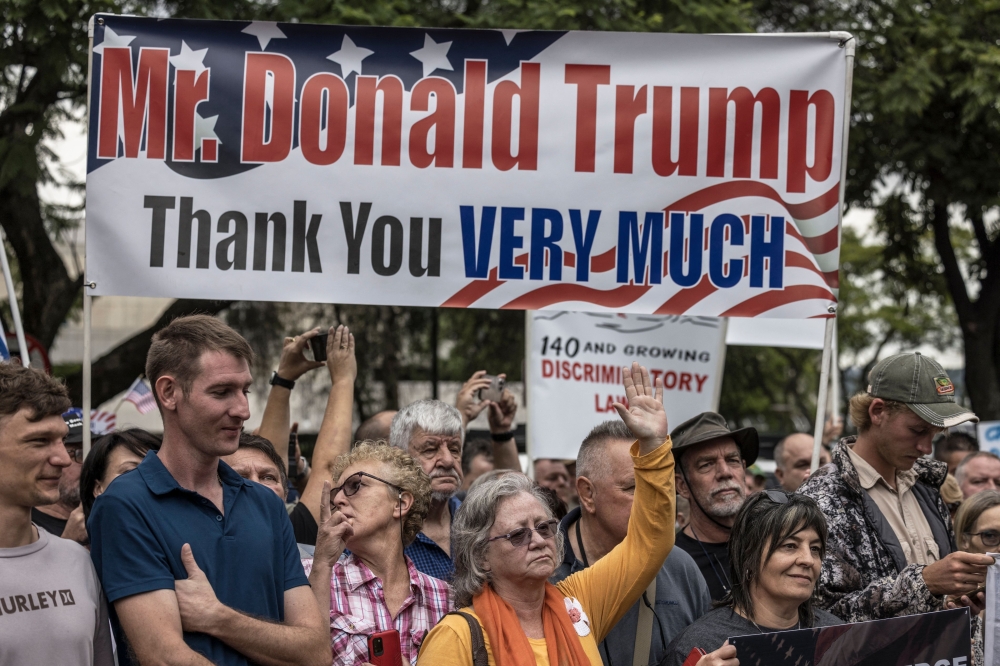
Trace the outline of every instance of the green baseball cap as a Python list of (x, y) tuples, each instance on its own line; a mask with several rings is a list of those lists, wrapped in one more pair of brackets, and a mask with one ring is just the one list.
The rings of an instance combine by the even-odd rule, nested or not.
[(952, 427), (968, 421), (979, 422), (978, 416), (956, 403), (954, 395), (955, 387), (942, 367), (935, 361), (917, 352), (894, 355), (878, 362), (869, 374), (867, 393), (871, 396), (903, 403), (924, 420), (937, 427)]

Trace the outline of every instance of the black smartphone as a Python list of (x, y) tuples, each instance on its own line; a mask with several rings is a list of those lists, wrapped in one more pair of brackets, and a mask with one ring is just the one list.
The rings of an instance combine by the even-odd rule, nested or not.
[(329, 336), (328, 332), (321, 333), (313, 337), (309, 340), (314, 359), (316, 362), (325, 362), (327, 359), (327, 340)]

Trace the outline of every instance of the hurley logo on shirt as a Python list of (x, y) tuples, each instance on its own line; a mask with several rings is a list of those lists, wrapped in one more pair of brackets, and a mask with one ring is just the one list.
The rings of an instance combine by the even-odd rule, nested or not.
[(8, 597), (0, 597), (0, 615), (12, 615), (16, 613), (34, 611), (63, 606), (69, 606), (76, 605), (72, 590), (67, 589), (63, 590), (45, 591), (23, 595), (12, 595)]

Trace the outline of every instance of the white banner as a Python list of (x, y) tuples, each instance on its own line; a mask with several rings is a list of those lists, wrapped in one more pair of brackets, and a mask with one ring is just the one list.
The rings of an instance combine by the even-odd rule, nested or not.
[(740, 317), (823, 318), (836, 300), (839, 256), (839, 201), (847, 63), (840, 36), (718, 36), (584, 32), (459, 30), (153, 19), (102, 15), (94, 27), (87, 179), (87, 280), (97, 283), (93, 294), (492, 308), (578, 310)]
[(652, 379), (661, 378), (664, 383), (664, 404), (671, 429), (699, 413), (716, 409), (724, 364), (724, 319), (680, 316), (664, 317), (618, 314), (559, 312), (534, 312), (528, 314), (530, 335), (526, 360), (528, 413), (532, 416), (528, 430), (529, 452), (532, 458), (575, 459), (582, 440), (593, 427), (604, 421), (620, 419), (612, 405), (615, 401), (626, 404), (621, 375), (622, 367), (638, 361), (649, 369)]

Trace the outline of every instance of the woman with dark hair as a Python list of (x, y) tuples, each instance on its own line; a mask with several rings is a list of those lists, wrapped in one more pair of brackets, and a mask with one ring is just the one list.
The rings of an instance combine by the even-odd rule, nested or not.
[(820, 574), (827, 538), (826, 520), (815, 501), (805, 496), (769, 489), (749, 497), (736, 517), (729, 543), (732, 589), (716, 608), (685, 629), (670, 644), (660, 666), (681, 666), (695, 647), (708, 653), (697, 662), (697, 666), (739, 666), (735, 648), (726, 642), (730, 637), (843, 624), (838, 618), (824, 611), (812, 607), (811, 598)]
[(137, 427), (110, 433), (95, 441), (81, 468), (80, 485), (80, 493), (85, 519), (88, 519), (97, 496), (103, 493), (115, 478), (136, 468), (142, 461), (148, 451), (160, 449), (161, 438)]

